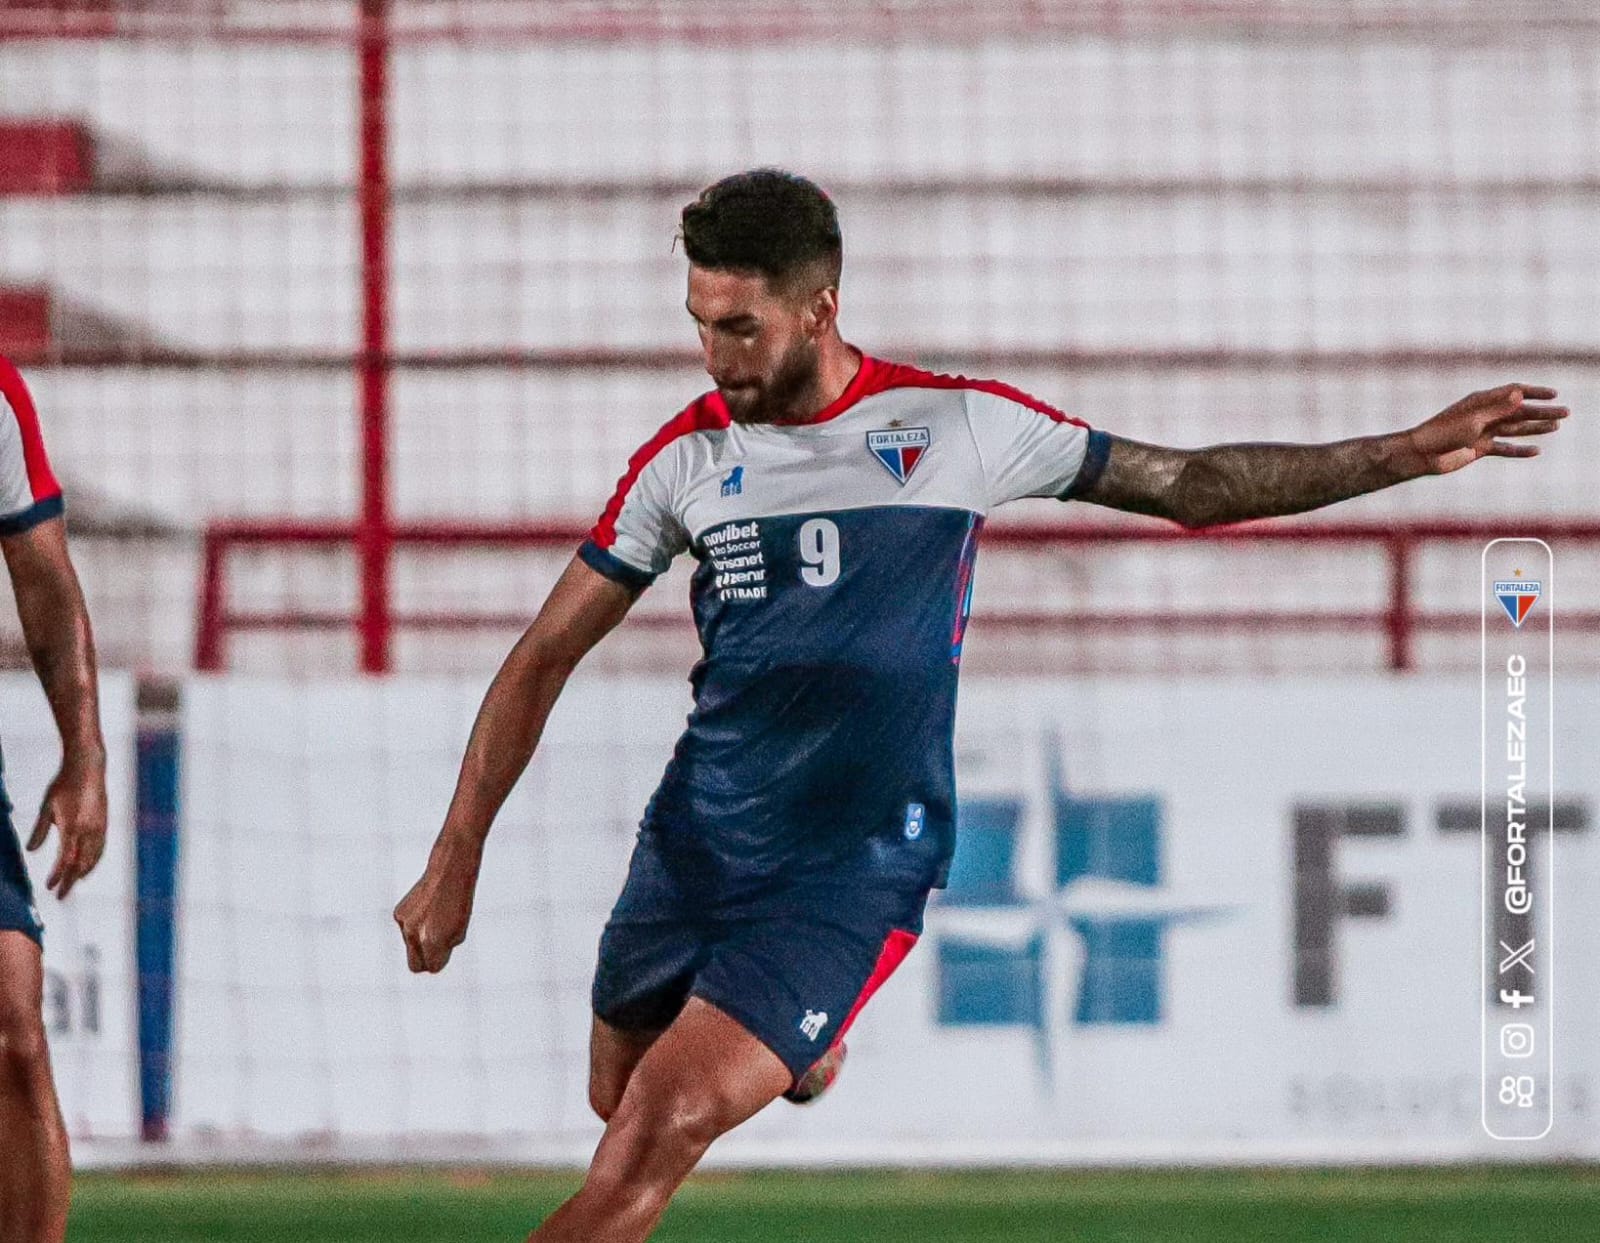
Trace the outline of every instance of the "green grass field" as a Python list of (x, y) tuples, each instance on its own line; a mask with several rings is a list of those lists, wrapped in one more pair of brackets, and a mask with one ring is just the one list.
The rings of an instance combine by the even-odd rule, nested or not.
[[(1001, 1173), (709, 1174), (686, 1186), (655, 1237), (663, 1243), (1062, 1243), (1382, 1243), (1393, 1239), (1431, 1243), (1583, 1243), (1600, 1240), (1600, 1167), (1539, 1167), (1518, 1169)], [(574, 1175), (386, 1171), (354, 1174), (263, 1174), (85, 1175), (77, 1184), (71, 1243), (456, 1243), (469, 1240), (516, 1242), (576, 1185)]]

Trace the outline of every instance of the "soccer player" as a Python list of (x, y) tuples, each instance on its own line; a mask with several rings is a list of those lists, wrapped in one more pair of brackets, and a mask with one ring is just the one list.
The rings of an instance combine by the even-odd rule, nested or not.
[(697, 560), (690, 597), (704, 652), (691, 675), (695, 708), (641, 824), (625, 886), (602, 937), (593, 989), (590, 1101), (607, 1126), (582, 1188), (530, 1236), (544, 1243), (628, 1243), (648, 1237), (678, 1186), (714, 1140), (780, 1097), (811, 1098), (832, 1079), (855, 1015), (916, 942), (928, 893), (946, 881), (956, 819), (952, 742), (957, 675), (980, 529), (989, 510), (1020, 497), (1058, 497), (1165, 517), (1191, 528), (1304, 511), (1490, 456), (1531, 457), (1539, 451), (1521, 439), (1554, 431), (1566, 415), (1549, 388), (1515, 384), (1471, 395), (1409, 430), (1321, 445), (1235, 444), (1185, 451), (1113, 437), (1003, 384), (933, 374), (868, 356), (843, 340), (838, 327), (842, 242), (833, 203), (805, 178), (761, 169), (718, 181), (681, 213), (688, 267), (688, 305), (715, 388), (672, 419), (634, 455), (604, 513), (493, 681), (472, 732), (457, 788), (423, 876), (395, 910), (412, 970), (439, 972), (466, 933), (485, 838), (573, 668), (681, 552)]
[[(61, 491), (48, 462), (32, 400), (15, 366), (0, 356), (0, 540), (29, 654), (54, 714), (63, 749), (62, 766), (48, 790), (28, 842), (30, 851), (42, 846), (52, 825), (60, 831), (59, 854), (45, 884), (62, 899), (100, 860), (106, 833), (105, 749), (99, 722), (95, 655), (87, 610), (67, 548)], [(68, 1142), (53, 1082), (43, 1023), (42, 926), (10, 815), (11, 805), (0, 788), (0, 1011), (0, 1243), (59, 1243), (65, 1236), (70, 1186)]]

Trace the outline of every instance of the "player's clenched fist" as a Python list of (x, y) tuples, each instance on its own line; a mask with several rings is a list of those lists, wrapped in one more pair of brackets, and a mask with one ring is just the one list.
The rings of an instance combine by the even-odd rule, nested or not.
[(394, 917), (404, 937), (409, 967), (414, 972), (438, 973), (445, 967), (454, 949), (465, 940), (482, 853), (481, 848), (441, 836), (434, 847), (423, 875), (396, 907)]
[(1411, 446), (1423, 457), (1423, 472), (1441, 474), (1457, 470), (1484, 456), (1533, 457), (1540, 452), (1535, 445), (1509, 443), (1509, 439), (1554, 433), (1569, 413), (1567, 407), (1545, 404), (1557, 396), (1554, 389), (1538, 385), (1508, 384), (1498, 388), (1472, 393), (1410, 431)]

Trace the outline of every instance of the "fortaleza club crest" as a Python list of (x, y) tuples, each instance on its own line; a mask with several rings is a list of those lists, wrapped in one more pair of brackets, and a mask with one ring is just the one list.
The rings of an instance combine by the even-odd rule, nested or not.
[(1525, 579), (1519, 577), (1512, 580), (1498, 580), (1493, 583), (1493, 591), (1514, 625), (1520, 628), (1542, 593), (1541, 581)]
[(867, 431), (866, 436), (868, 448), (877, 459), (901, 484), (905, 483), (931, 444), (931, 431), (925, 427)]

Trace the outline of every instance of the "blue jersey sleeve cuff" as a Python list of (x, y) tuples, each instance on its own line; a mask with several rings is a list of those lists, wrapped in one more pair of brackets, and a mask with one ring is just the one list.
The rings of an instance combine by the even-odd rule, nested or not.
[(1091, 488), (1103, 472), (1110, 452), (1111, 436), (1103, 431), (1091, 429), (1088, 434), (1088, 441), (1083, 461), (1073, 481), (1059, 497), (1063, 501), (1075, 499)]
[(0, 537), (11, 536), (23, 533), (44, 522), (61, 516), (64, 512), (64, 500), (61, 493), (41, 499), (26, 509), (0, 517)]
[(578, 550), (578, 555), (584, 563), (601, 575), (630, 588), (641, 590), (649, 586), (654, 582), (657, 575), (636, 568), (623, 561), (591, 539), (585, 541)]

